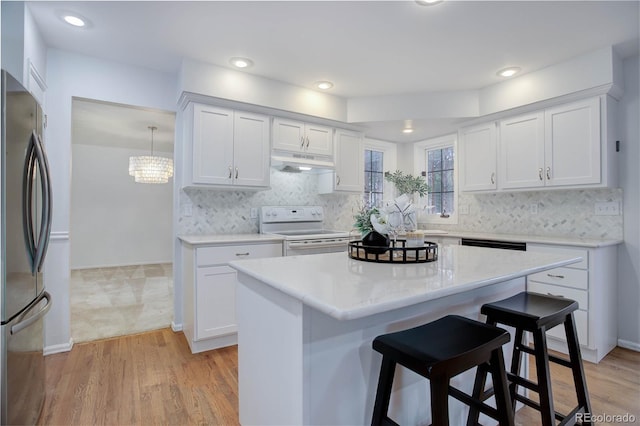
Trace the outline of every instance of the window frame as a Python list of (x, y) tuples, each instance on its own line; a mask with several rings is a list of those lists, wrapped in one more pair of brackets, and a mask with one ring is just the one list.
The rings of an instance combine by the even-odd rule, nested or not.
[[(453, 212), (449, 212), (449, 218), (440, 218), (440, 212), (429, 214), (425, 212), (418, 215), (418, 223), (437, 224), (458, 224), (458, 219), (459, 199), (460, 195), (459, 190), (459, 182), (458, 151), (457, 134), (451, 134), (414, 143), (414, 170), (417, 175), (422, 175), (423, 171), (426, 175), (428, 165), (427, 161), (428, 155), (426, 151), (440, 149), (453, 146), (454, 155), (454, 170), (453, 174), (454, 184), (454, 194), (453, 196), (454, 208)], [(416, 201), (420, 207), (425, 208), (427, 201), (426, 197), (419, 197)]]
[[(365, 138), (364, 143), (364, 149), (376, 151), (383, 153), (383, 173), (386, 171), (395, 171), (397, 167), (397, 146), (395, 143), (372, 139)], [(385, 179), (383, 181), (383, 204), (391, 198), (392, 198), (395, 190), (393, 184)], [(364, 187), (363, 189), (362, 203), (364, 203)], [(363, 156), (362, 161), (365, 162), (365, 155), (363, 150)], [(364, 167), (363, 169), (363, 177), (364, 175)]]

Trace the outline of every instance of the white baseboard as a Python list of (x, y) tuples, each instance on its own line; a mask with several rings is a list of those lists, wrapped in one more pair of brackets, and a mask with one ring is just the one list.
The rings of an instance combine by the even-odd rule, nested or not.
[(45, 356), (58, 353), (67, 352), (71, 351), (72, 348), (74, 343), (73, 338), (71, 338), (68, 343), (48, 346), (45, 347), (43, 352)]
[(174, 332), (178, 332), (183, 331), (183, 327), (182, 324), (177, 324), (172, 321), (171, 324), (171, 328)]
[(617, 343), (620, 347), (636, 351), (636, 352), (640, 352), (640, 343), (628, 341), (619, 338)]

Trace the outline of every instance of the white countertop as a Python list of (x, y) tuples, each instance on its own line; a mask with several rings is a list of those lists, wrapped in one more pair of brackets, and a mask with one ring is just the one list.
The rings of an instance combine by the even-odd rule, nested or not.
[(520, 242), (533, 243), (557, 245), (566, 245), (579, 247), (594, 248), (610, 246), (623, 243), (623, 240), (613, 239), (601, 239), (587, 238), (565, 237), (544, 236), (521, 234), (505, 234), (458, 231), (430, 230), (424, 230), (426, 240), (430, 235), (437, 236), (443, 236), (461, 238), (465, 238), (484, 239), (502, 241), (516, 241)]
[[(439, 257), (436, 262), (413, 264), (402, 264), (374, 263), (350, 259), (346, 253), (336, 253), (236, 261), (230, 262), (230, 266), (324, 313), (340, 320), (350, 320), (388, 311), (478, 288), (579, 261), (580, 257), (544, 253), (501, 250), (498, 254), (495, 249), (450, 245), (439, 246)], [(242, 273), (238, 278), (242, 283)]]
[(254, 243), (277, 242), (281, 242), (283, 238), (275, 235), (254, 233), (248, 233), (244, 234), (218, 234), (196, 235), (178, 235), (178, 238), (185, 243), (196, 246), (201, 245), (216, 245), (242, 243)]

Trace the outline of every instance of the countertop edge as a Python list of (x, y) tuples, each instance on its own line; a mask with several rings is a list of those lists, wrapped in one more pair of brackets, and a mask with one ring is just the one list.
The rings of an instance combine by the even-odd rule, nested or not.
[(282, 285), (270, 279), (260, 276), (249, 269), (244, 267), (241, 262), (232, 261), (228, 264), (238, 271), (266, 284), (277, 290), (282, 292), (327, 315), (339, 320), (354, 320), (381, 313), (386, 312), (464, 292), (522, 277), (542, 271), (580, 262), (583, 257), (573, 257), (562, 261), (553, 262), (542, 266), (524, 269), (515, 273), (471, 282), (459, 287), (442, 289), (422, 295), (410, 297), (380, 304), (373, 307), (357, 308), (350, 310), (342, 310), (309, 297), (303, 293)]
[(434, 237), (470, 238), (494, 240), (499, 241), (519, 241), (534, 244), (539, 244), (560, 245), (589, 248), (598, 248), (618, 245), (624, 243), (624, 239), (607, 239), (567, 237), (540, 236), (536, 235), (514, 234), (487, 233), (458, 231), (452, 231), (432, 230), (438, 232), (429, 233), (430, 230), (425, 230), (425, 238)]
[(194, 246), (227, 245), (237, 243), (255, 243), (278, 242), (282, 242), (283, 238), (275, 235), (254, 233), (248, 233), (246, 234), (223, 234), (201, 235), (177, 235), (177, 238), (183, 243)]

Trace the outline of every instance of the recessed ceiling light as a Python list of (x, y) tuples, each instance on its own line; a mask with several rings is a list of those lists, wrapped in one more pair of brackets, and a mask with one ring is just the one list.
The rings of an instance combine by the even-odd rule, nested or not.
[(319, 81), (317, 82), (316, 83), (316, 87), (322, 90), (326, 90), (330, 89), (334, 86), (332, 82), (328, 81)]
[(79, 28), (85, 28), (90, 26), (90, 22), (85, 18), (78, 14), (73, 12), (63, 11), (58, 13), (59, 17), (66, 23), (72, 26)]
[(250, 67), (253, 65), (253, 61), (247, 58), (241, 57), (234, 57), (230, 59), (231, 66), (232, 64), (234, 67), (241, 68), (241, 69)]
[(444, 0), (415, 0), (417, 4), (421, 5), (422, 6), (429, 6), (441, 3)]
[(510, 67), (502, 69), (496, 73), (498, 74), (496, 75), (503, 77), (511, 77), (520, 72), (521, 68), (517, 67)]

